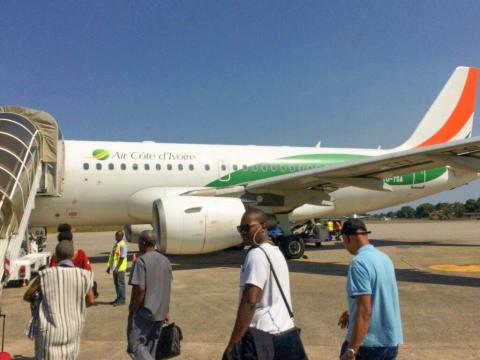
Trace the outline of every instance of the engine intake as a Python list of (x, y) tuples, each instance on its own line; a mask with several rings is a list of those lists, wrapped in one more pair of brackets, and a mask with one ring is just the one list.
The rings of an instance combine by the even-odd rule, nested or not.
[(242, 240), (236, 229), (245, 210), (243, 203), (240, 199), (232, 198), (184, 196), (176, 196), (157, 199), (153, 204), (153, 227), (158, 237), (158, 248), (163, 252), (170, 254), (199, 254), (217, 251), (241, 244)]

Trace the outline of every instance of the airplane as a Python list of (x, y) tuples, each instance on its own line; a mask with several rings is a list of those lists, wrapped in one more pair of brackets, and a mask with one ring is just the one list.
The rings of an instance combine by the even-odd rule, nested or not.
[[(479, 178), (480, 164), (480, 137), (471, 137), (479, 69), (472, 67), (457, 67), (411, 136), (400, 146), (389, 149), (363, 149), (312, 147), (176, 144), (171, 143), (91, 141), (62, 140), (60, 133), (56, 145), (56, 161), (43, 161), (42, 187), (36, 195), (34, 208), (29, 219), (31, 227), (52, 226), (65, 222), (75, 225), (127, 224), (127, 237), (132, 240), (141, 230), (153, 228), (158, 236), (158, 248), (166, 254), (199, 254), (217, 251), (242, 244), (236, 228), (247, 206), (260, 207), (279, 223), (286, 235), (279, 244), (289, 259), (303, 256), (304, 246), (302, 240), (290, 233), (291, 222), (324, 217), (338, 217), (356, 213), (363, 213), (400, 204), (464, 185)], [(36, 111), (22, 108), (0, 107), (0, 121), (12, 113), (29, 118)]]

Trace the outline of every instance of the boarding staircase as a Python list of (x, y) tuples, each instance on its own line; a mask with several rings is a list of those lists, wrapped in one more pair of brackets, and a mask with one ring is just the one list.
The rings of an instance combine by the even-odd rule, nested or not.
[(0, 107), (0, 276), (3, 284), (16, 280), (28, 282), (32, 275), (42, 267), (48, 264), (50, 254), (46, 252), (40, 252), (36, 242), (29, 233), (29, 220), (38, 195), (58, 196), (56, 179), (58, 167), (56, 163), (57, 159), (58, 128), (54, 119), (49, 115), (40, 111), (18, 107)]

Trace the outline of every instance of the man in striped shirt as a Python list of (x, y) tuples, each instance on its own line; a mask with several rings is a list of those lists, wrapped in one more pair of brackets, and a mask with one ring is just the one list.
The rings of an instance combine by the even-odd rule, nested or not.
[(42, 298), (36, 309), (30, 325), (29, 333), (35, 338), (35, 358), (49, 360), (73, 360), (77, 358), (80, 346), (80, 338), (85, 320), (86, 308), (94, 304), (92, 272), (75, 267), (72, 261), (74, 250), (72, 241), (63, 240), (58, 243), (55, 251), (58, 261), (57, 266), (40, 271), (38, 276), (27, 290), (24, 296), (24, 300), (30, 302), (38, 298), (39, 292)]

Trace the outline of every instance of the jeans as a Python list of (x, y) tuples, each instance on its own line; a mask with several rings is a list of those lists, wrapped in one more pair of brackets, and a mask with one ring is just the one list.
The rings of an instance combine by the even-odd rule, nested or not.
[(114, 272), (113, 275), (113, 279), (117, 296), (117, 297), (116, 301), (120, 303), (124, 304), (126, 300), (125, 289), (125, 272), (123, 271), (121, 272)]
[(138, 360), (155, 360), (157, 348), (162, 330), (163, 321), (152, 321), (148, 320), (142, 316), (142, 308), (134, 315), (129, 312), (127, 330), (127, 352), (131, 358)]
[[(396, 360), (398, 352), (398, 347), (365, 347), (361, 346), (355, 357), (356, 360)], [(347, 350), (348, 346), (348, 342), (345, 341), (342, 346), (340, 356)]]
[(274, 360), (304, 360), (308, 359), (303, 346), (301, 339), (297, 330), (291, 330), (293, 331), (288, 331), (280, 335), (276, 335), (273, 337), (274, 353)]

